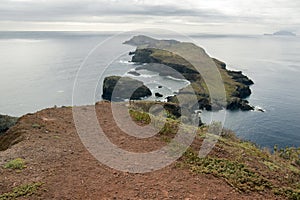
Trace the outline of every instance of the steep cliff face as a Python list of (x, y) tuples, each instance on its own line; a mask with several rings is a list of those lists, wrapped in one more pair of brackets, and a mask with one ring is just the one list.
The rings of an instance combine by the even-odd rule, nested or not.
[(142, 97), (147, 97), (152, 95), (152, 93), (149, 88), (144, 85), (141, 81), (135, 80), (131, 78), (127, 77), (113, 76), (109, 76), (111, 77), (106, 77), (103, 84), (103, 93), (102, 98), (106, 100), (118, 101), (122, 101), (126, 99), (138, 100), (144, 98)]
[[(157, 72), (162, 76), (172, 76), (176, 78), (184, 77), (186, 79), (191, 82), (191, 86), (192, 86), (198, 99), (199, 107), (203, 109), (211, 110), (214, 105), (211, 105), (211, 101), (205, 81), (201, 75), (192, 64), (180, 56), (170, 51), (164, 50), (160, 47), (168, 46), (168, 49), (179, 49), (189, 51), (189, 49), (195, 49), (199, 48), (199, 52), (203, 52), (200, 56), (207, 55), (203, 49), (191, 43), (183, 43), (171, 40), (157, 40), (144, 36), (137, 36), (125, 43), (137, 46), (139, 47), (133, 53), (132, 62), (141, 63), (148, 63), (136, 69), (145, 69)], [(250, 86), (255, 83), (240, 71), (231, 71), (226, 69), (226, 64), (223, 62), (213, 58), (211, 59), (215, 64), (222, 78), (226, 92), (227, 105), (225, 108), (232, 110), (240, 109), (244, 111), (249, 110), (253, 110), (253, 107), (249, 105), (249, 101), (243, 100), (251, 95), (251, 91)], [(190, 95), (186, 88), (184, 88), (178, 92), (182, 95)], [(176, 96), (168, 98), (170, 102), (176, 102)], [(216, 106), (220, 109), (224, 108), (221, 104)], [(207, 71), (211, 69), (203, 69)]]

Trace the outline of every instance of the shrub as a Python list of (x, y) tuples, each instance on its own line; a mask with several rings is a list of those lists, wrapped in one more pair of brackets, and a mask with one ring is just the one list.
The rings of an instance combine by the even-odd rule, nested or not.
[(5, 164), (4, 167), (6, 169), (16, 169), (20, 170), (25, 168), (26, 167), (25, 165), (25, 161), (23, 159), (19, 158), (12, 160)]
[(24, 196), (29, 196), (37, 192), (38, 188), (43, 184), (41, 183), (31, 183), (33, 184), (28, 184), (24, 185), (14, 188), (12, 192), (2, 194), (1, 196), (0, 194), (0, 200), (6, 200), (13, 199)]

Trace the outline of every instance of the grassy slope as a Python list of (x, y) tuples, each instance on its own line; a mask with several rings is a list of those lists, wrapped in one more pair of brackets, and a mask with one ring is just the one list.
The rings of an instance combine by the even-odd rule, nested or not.
[[(275, 153), (271, 154), (267, 149), (262, 150), (253, 143), (238, 139), (232, 131), (227, 130), (223, 130), (222, 134), (218, 142), (210, 154), (205, 158), (199, 158), (197, 153), (205, 136), (209, 127), (204, 126), (199, 129), (195, 141), (191, 147), (177, 163), (178, 167), (189, 168), (192, 172), (210, 174), (223, 179), (230, 185), (242, 193), (261, 192), (268, 190), (272, 191), (276, 195), (287, 197), (289, 199), (300, 200), (300, 148), (289, 148), (278, 150), (275, 147)], [(169, 142), (173, 138), (176, 133), (176, 128), (180, 122), (173, 119), (169, 119), (166, 125), (161, 129), (160, 136), (165, 142)], [(131, 115), (133, 119), (140, 124), (146, 124), (150, 123), (146, 113), (132, 108)]]

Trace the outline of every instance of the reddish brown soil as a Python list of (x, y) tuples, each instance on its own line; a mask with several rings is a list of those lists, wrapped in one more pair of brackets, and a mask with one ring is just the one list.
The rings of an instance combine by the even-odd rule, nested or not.
[[(133, 174), (117, 171), (102, 164), (98, 161), (85, 149), (78, 136), (73, 121), (71, 108), (55, 108), (44, 110), (32, 115), (27, 115), (21, 118), (18, 124), (8, 131), (6, 135), (13, 134), (20, 135), (21, 138), (15, 139), (14, 141), (22, 140), (8, 149), (0, 152), (0, 164), (1, 166), (8, 161), (19, 157), (25, 159), (27, 167), (19, 172), (15, 170), (5, 169), (0, 166), (0, 194), (11, 191), (15, 187), (24, 184), (35, 182), (40, 182), (44, 183), (38, 193), (28, 197), (24, 197), (19, 199), (100, 199), (213, 199), (278, 199), (269, 192), (261, 194), (257, 193), (246, 194), (242, 194), (236, 191), (222, 179), (209, 175), (204, 175), (194, 174), (187, 169), (177, 167), (176, 163), (163, 169), (151, 173), (141, 174)], [(104, 102), (97, 105), (97, 113), (101, 124), (111, 141), (125, 149), (133, 151), (141, 151), (157, 149), (161, 147), (164, 143), (158, 136), (147, 140), (136, 140), (131, 137), (128, 137), (112, 123), (112, 115), (110, 111), (110, 104)], [(33, 124), (43, 125), (39, 128), (33, 128)]]

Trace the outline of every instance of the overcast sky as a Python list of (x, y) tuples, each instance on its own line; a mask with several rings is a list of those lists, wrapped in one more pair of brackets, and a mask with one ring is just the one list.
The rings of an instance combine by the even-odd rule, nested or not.
[(180, 32), (213, 33), (252, 34), (260, 34), (274, 32), (280, 30), (287, 30), (300, 34), (300, 0), (1, 0), (0, 9), (0, 30), (69, 30), (86, 31), (90, 30), (97, 31), (124, 31), (142, 28), (164, 28), (174, 30)]

